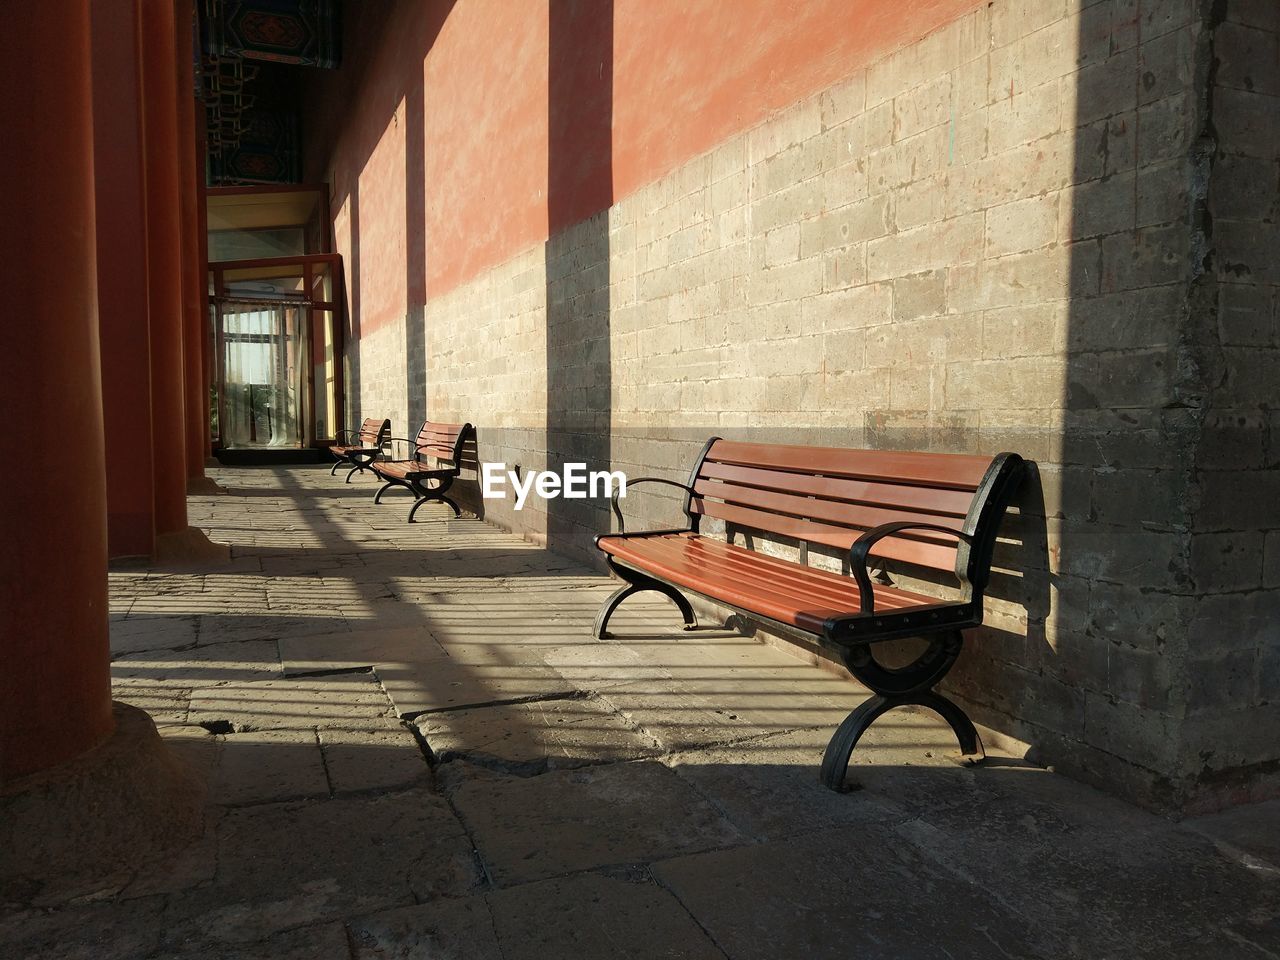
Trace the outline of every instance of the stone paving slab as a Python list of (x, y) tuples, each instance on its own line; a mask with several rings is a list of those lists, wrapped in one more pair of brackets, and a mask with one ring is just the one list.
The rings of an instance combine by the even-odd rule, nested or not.
[(285, 929), (338, 920), (432, 898), (466, 895), (480, 882), (470, 844), (445, 800), (423, 788), (390, 793), (340, 796), (328, 800), (254, 806), (230, 811), (219, 826), (216, 880), (170, 900), (165, 916), (169, 945), (187, 945), (194, 940), (230, 943), (251, 943)]
[(282, 638), (279, 642), (279, 658), (286, 676), (364, 668), (375, 668), (384, 664), (405, 664), (429, 662), (447, 657), (446, 651), (425, 628), (418, 626), (404, 626), (372, 632), (358, 631)]
[(339, 727), (351, 729), (375, 729), (389, 726), (390, 712), (386, 697), (374, 676), (368, 672), (328, 676), (227, 683), (210, 689), (195, 691), (186, 722), (193, 724), (230, 724), (234, 730), (307, 729), (314, 727)]
[(121, 619), (112, 619), (109, 630), (112, 653), (117, 655), (140, 651), (162, 650), (188, 647), (196, 643), (198, 620), (195, 616), (152, 614), (139, 614)]
[[(1233, 856), (1215, 848), (1211, 840), (1081, 785), (1038, 771), (999, 767), (982, 771), (984, 788), (1001, 794), (987, 803), (950, 806), (898, 824), (894, 831), (936, 865), (998, 893), (1004, 905), (1033, 920), (1061, 954), (1087, 957), (1117, 955), (1119, 943), (1142, 948), (1127, 955), (1179, 958), (1275, 956), (1280, 953), (1280, 875), (1246, 867)], [(1081, 911), (1087, 911), (1088, 923), (1081, 924)]]
[(452, 793), (452, 801), (469, 828), (489, 875), (501, 886), (618, 864), (641, 863), (690, 852), (743, 843), (745, 838), (716, 809), (661, 763), (641, 761), (550, 772), (531, 778), (505, 777), (480, 771), (466, 777), (464, 763), (449, 764), (451, 774), (460, 776)]
[(499, 769), (537, 771), (569, 768), (594, 763), (625, 761), (655, 754), (658, 748), (656, 742), (633, 729), (623, 718), (596, 699), (577, 697), (427, 714), (415, 722), (439, 764), (461, 759)]
[(321, 748), (325, 770), (333, 793), (392, 789), (428, 782), (431, 771), (414, 735), (402, 727), (379, 730), (356, 730), (321, 728), (316, 733)]
[(775, 960), (782, 957), (803, 957), (807, 960), (846, 960), (851, 957), (924, 960), (990, 960), (997, 957), (1025, 960), (1060, 960), (1065, 954), (1053, 951), (1030, 922), (1003, 906), (996, 895), (942, 872), (887, 828), (863, 823), (855, 828), (820, 831), (806, 836), (671, 860), (654, 866), (655, 877), (676, 896), (728, 956), (738, 960)]
[(267, 679), (281, 676), (280, 657), (276, 640), (255, 640), (236, 643), (212, 644), (195, 649), (163, 650), (126, 654), (112, 661), (112, 679), (138, 679), (180, 684), (193, 687), (214, 685), (225, 681)]
[(256, 640), (277, 640), (284, 636), (339, 632), (351, 629), (345, 617), (336, 611), (326, 611), (322, 608), (314, 615), (304, 617), (293, 615), (242, 615), (231, 612), (223, 614), (207, 614), (199, 617), (198, 636), (200, 645), (205, 645)]
[(157, 724), (181, 724), (186, 722), (192, 689), (179, 684), (143, 679), (113, 678), (113, 697), (147, 712)]
[(351, 954), (345, 925), (340, 922), (330, 922), (285, 931), (250, 944), (208, 944), (199, 936), (190, 947), (168, 955), (173, 960), (350, 960)]
[(388, 957), (447, 957), (451, 960), (546, 960), (553, 957), (580, 960), (723, 960), (723, 954), (675, 899), (647, 877), (632, 879), (598, 875), (586, 875), (558, 880), (548, 880), (478, 896), (399, 909), (355, 921), (351, 925), (356, 960), (381, 960)]
[(822, 829), (865, 823), (896, 822), (951, 806), (989, 802), (997, 794), (984, 787), (986, 769), (957, 761), (951, 730), (928, 715), (901, 709), (885, 716), (860, 740), (847, 780), (854, 788), (851, 793), (839, 794), (818, 783), (818, 767), (833, 731), (828, 728), (806, 729), (708, 749), (678, 753), (667, 760), (675, 772), (711, 800), (741, 832), (758, 840), (776, 840)]
[(1241, 806), (1222, 813), (1195, 818), (1186, 822), (1187, 826), (1209, 838), (1229, 857), (1234, 857), (1249, 869), (1280, 876), (1280, 800)]
[(472, 663), (451, 657), (426, 663), (399, 663), (381, 666), (378, 676), (399, 717), (412, 717), (427, 712), (539, 697), (570, 695), (578, 691), (552, 668), (519, 662), (495, 661)]
[(673, 676), (611, 686), (600, 693), (604, 700), (672, 752), (687, 750), (816, 725), (832, 731), (866, 695), (833, 674), (794, 662), (780, 667), (772, 664), (754, 668), (727, 665), (717, 670), (711, 663), (691, 669), (672, 668)]
[(314, 729), (294, 730), (259, 730), (233, 734), (220, 738), (223, 745), (210, 789), (222, 804), (237, 805), (294, 800), (304, 798), (328, 798), (330, 789), (324, 760)]

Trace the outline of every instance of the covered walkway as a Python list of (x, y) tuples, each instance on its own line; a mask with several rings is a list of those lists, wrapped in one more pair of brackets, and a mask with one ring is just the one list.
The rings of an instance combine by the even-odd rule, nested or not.
[(873, 728), (854, 761), (859, 791), (839, 796), (817, 785), (816, 764), (832, 728), (866, 691), (832, 672), (718, 626), (685, 634), (665, 600), (630, 599), (616, 617), (614, 641), (592, 641), (589, 626), (610, 581), (481, 521), (447, 519), (444, 510), (406, 527), (402, 500), (372, 505), (370, 483), (340, 484), (322, 467), (217, 470), (228, 495), (191, 498), (190, 516), (213, 540), (231, 544), (231, 564), (178, 567), (117, 564), (110, 573), (114, 698), (150, 712), (167, 742), (200, 768), (208, 790), (202, 839), (169, 859), (80, 890), (80, 904), (49, 914), (34, 906), (0, 922), (0, 955), (110, 958), (701, 957), (1266, 957), (1280, 952), (1277, 885), (1257, 881), (1280, 872), (1272, 803), (1177, 825), (1022, 761), (994, 757), (981, 769), (951, 763), (951, 733), (924, 715), (893, 714)]

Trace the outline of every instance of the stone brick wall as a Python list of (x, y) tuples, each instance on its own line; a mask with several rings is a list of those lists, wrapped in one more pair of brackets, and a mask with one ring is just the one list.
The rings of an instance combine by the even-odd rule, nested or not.
[[(725, 142), (540, 245), (425, 303), (424, 367), (430, 414), (477, 424), (481, 458), (535, 470), (577, 458), (594, 466), (682, 478), (707, 435), (860, 446), (1021, 453), (1038, 464), (1001, 551), (987, 625), (963, 657), (951, 688), (986, 725), (1026, 741), (1062, 769), (1149, 804), (1187, 807), (1274, 791), (1277, 753), (1275, 590), (1280, 581), (1273, 367), (1277, 345), (1275, 235), (1275, 117), (1275, 14), (1270, 4), (1187, 0), (996, 0)], [(487, 518), (567, 553), (594, 560), (590, 540), (611, 522), (600, 502), (478, 502)], [(394, 405), (405, 366), (392, 332), (360, 342), (360, 403)], [(638, 492), (626, 504), (636, 524), (667, 524), (678, 512), (670, 495)]]
[(1186, 718), (1182, 735), (1182, 771), (1207, 794), (1239, 801), (1267, 796), (1278, 765), (1280, 730), (1280, 433), (1275, 405), (1280, 396), (1280, 260), (1280, 227), (1280, 6), (1268, 3), (1226, 3), (1211, 34), (1202, 39), (1201, 64), (1209, 67), (1198, 138), (1192, 152), (1198, 180), (1208, 191), (1192, 218), (1196, 228), (1190, 292), (1190, 391), (1203, 427), (1194, 462), (1189, 576), (1194, 594), (1188, 637)]

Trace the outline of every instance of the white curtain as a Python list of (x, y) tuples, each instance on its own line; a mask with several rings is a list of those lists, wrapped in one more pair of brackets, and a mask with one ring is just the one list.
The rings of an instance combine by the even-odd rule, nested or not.
[(300, 446), (303, 442), (302, 420), (307, 348), (305, 333), (306, 307), (298, 305), (266, 302), (224, 301), (221, 306), (221, 332), (223, 355), (222, 411), (225, 421), (221, 426), (222, 443), (228, 447)]

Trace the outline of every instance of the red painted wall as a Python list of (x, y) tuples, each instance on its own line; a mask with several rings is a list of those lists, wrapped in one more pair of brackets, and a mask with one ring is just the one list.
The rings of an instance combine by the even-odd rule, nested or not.
[[(737, 133), (977, 7), (979, 0), (613, 0), (612, 58), (594, 54), (604, 0), (558, 0), (555, 36), (551, 35), (547, 2), (498, 0), (405, 0), (392, 4), (349, 4), (347, 61), (340, 72), (315, 78), (310, 90), (306, 145), (309, 177), (332, 182), (337, 249), (347, 260), (350, 293), (366, 331), (397, 320), (408, 312), (411, 288), (437, 297), (570, 223), (581, 220)], [(576, 135), (572, 121), (556, 132), (556, 167), (548, 177), (549, 74), (558, 96), (569, 95), (590, 120), (581, 124), (580, 151), (563, 149)], [(600, 108), (611, 120), (611, 136), (600, 137)], [(405, 156), (404, 143), (422, 144), (422, 156)], [(557, 197), (549, 216), (548, 191)], [(565, 116), (565, 103), (550, 114)]]

